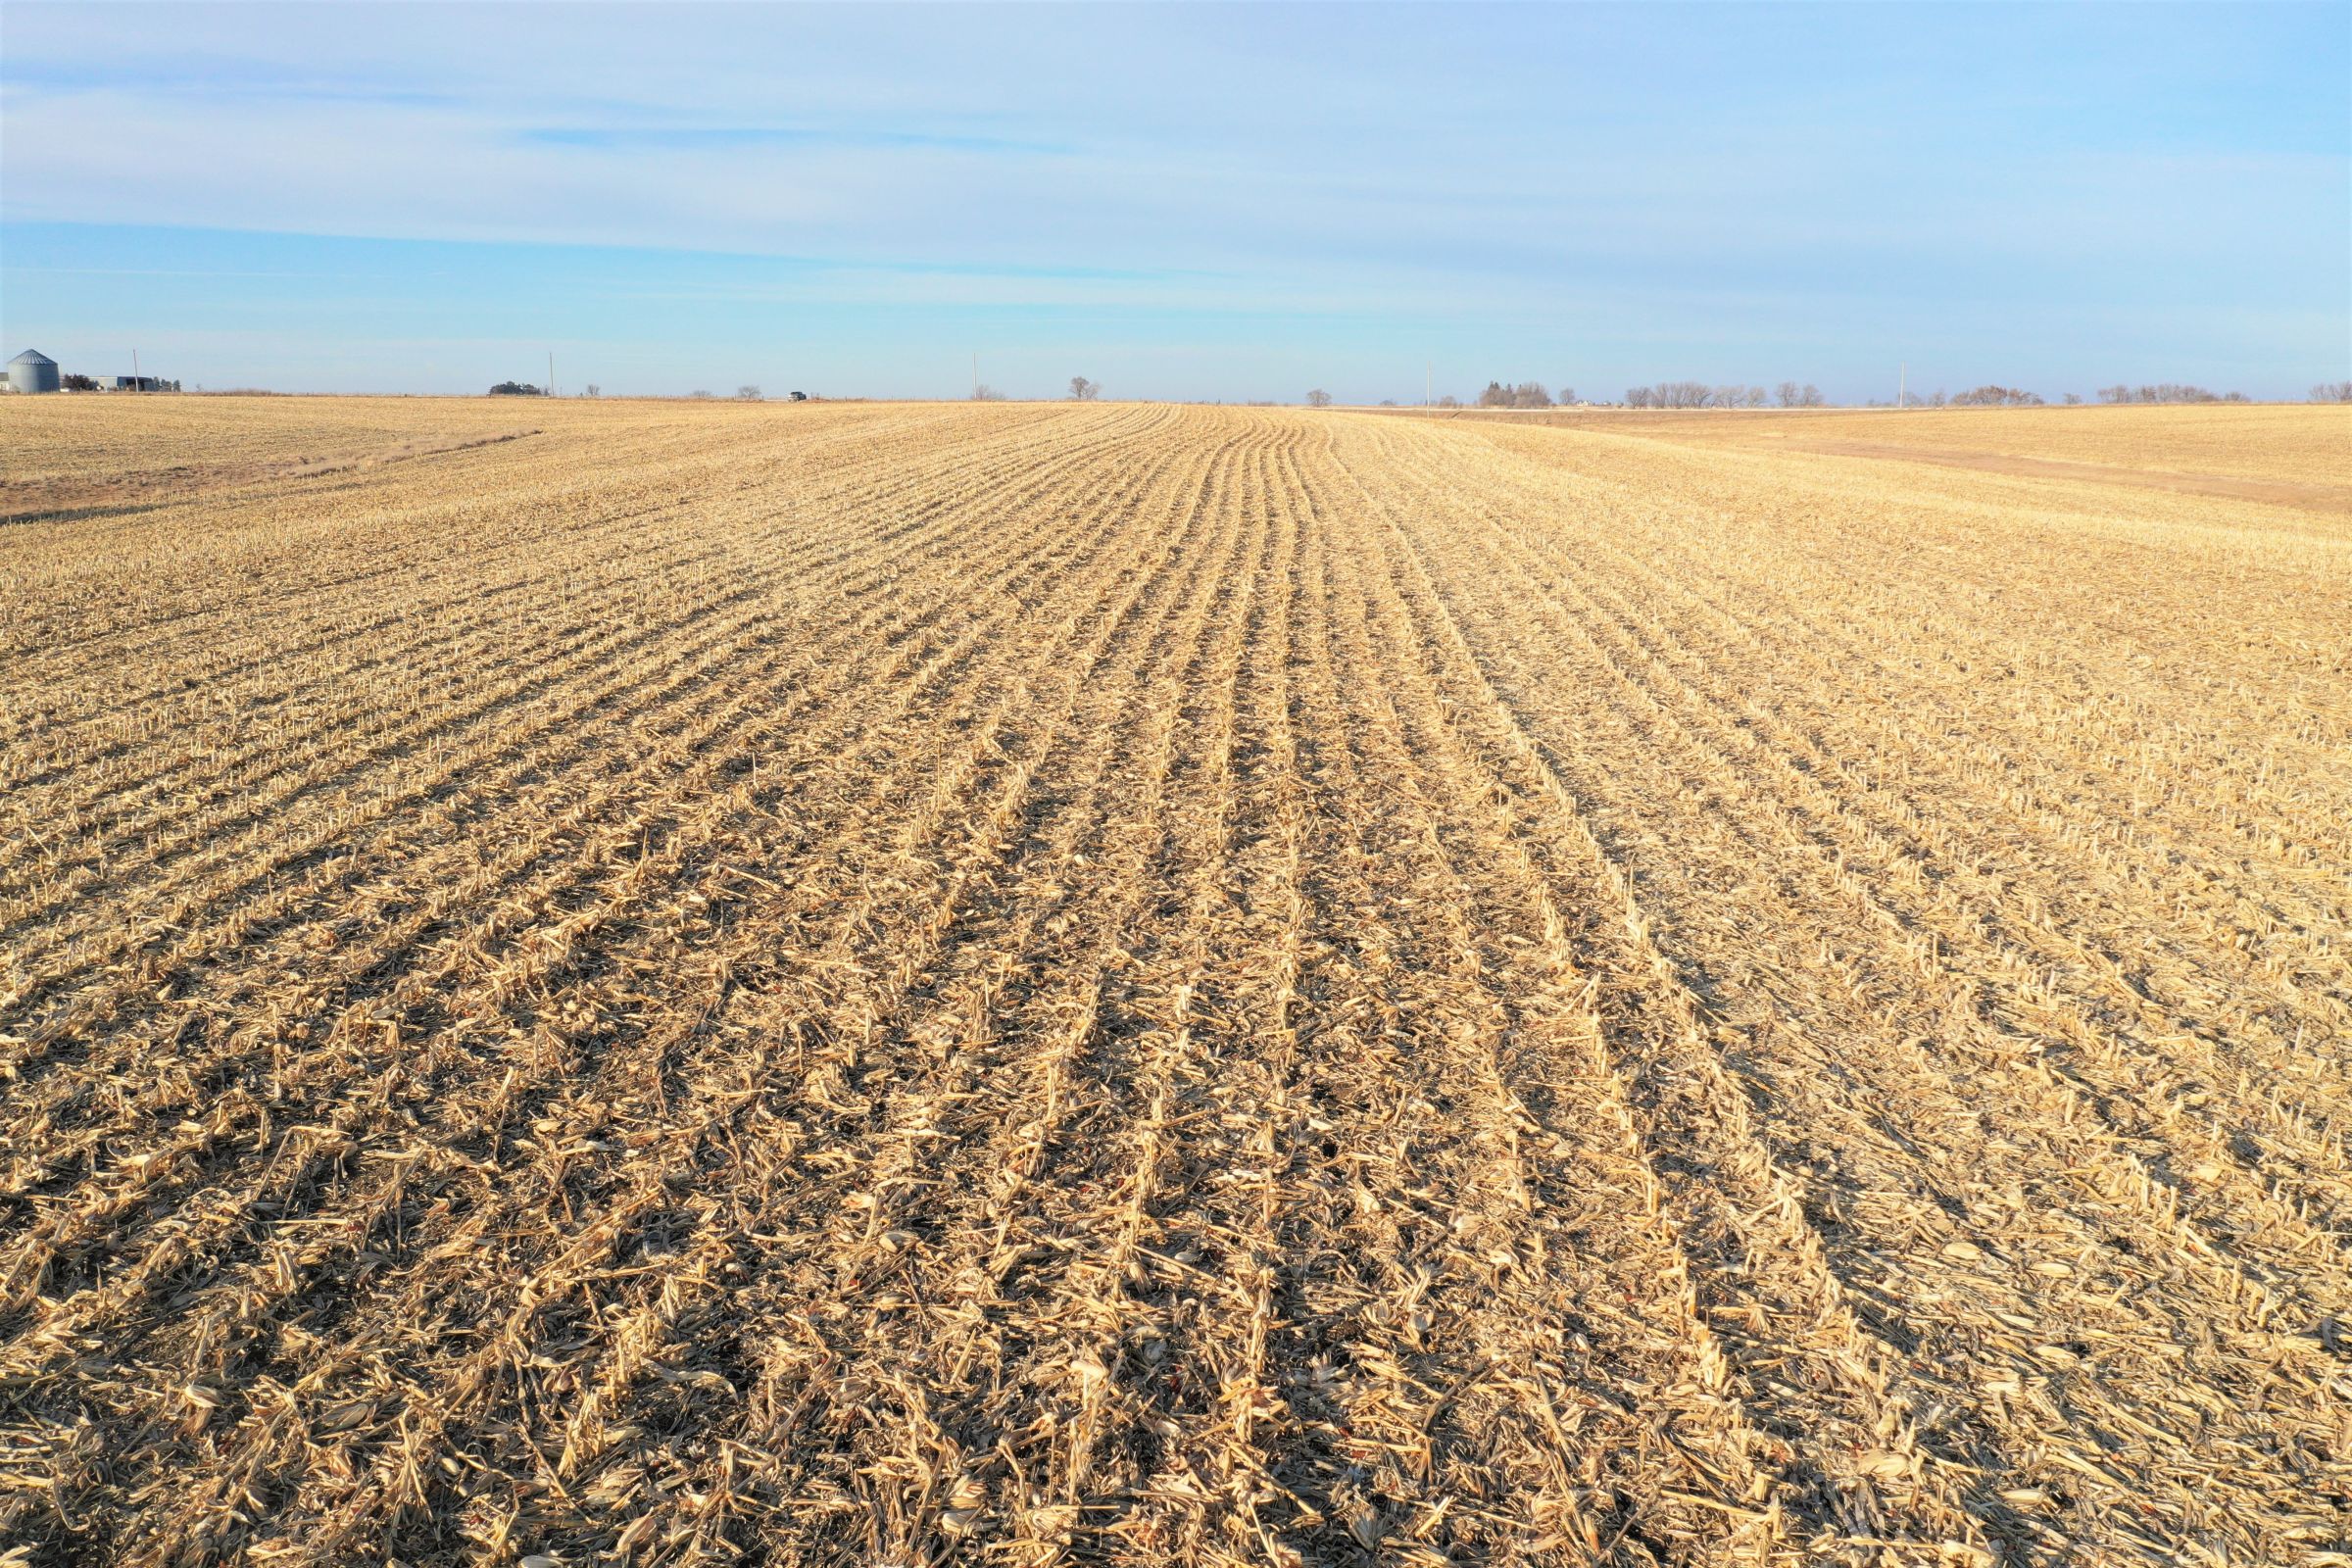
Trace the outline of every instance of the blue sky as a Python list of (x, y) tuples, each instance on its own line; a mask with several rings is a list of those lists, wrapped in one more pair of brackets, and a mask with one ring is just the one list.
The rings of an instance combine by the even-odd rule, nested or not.
[(214, 387), (456, 392), (544, 373), (619, 392), (801, 388), (850, 396), (961, 395), (971, 368), (1014, 395), (1052, 395), (1081, 372), (1118, 396), (1295, 400), (1319, 385), (1347, 400), (1417, 399), (1430, 361), (1441, 392), (1529, 376), (1601, 397), (1655, 378), (1816, 382), (1838, 400), (1890, 396), (1898, 360), (1922, 389), (2003, 382), (2054, 395), (2123, 380), (2189, 380), (2275, 398), (2352, 373), (2352, 5), (1109, 6), (70, 5), (12, 0), (0, 12), (0, 340), (98, 373), (143, 367)]

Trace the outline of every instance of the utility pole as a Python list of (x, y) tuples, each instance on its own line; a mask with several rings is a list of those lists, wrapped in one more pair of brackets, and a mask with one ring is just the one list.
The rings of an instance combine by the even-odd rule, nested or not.
[(1898, 409), (1907, 408), (1907, 363), (1898, 365), (1898, 398), (1897, 405)]
[(556, 396), (553, 355), (551, 348), (548, 357), (548, 380), (547, 395), (552, 398)]
[(134, 347), (133, 352), (134, 368), (133, 387), (134, 392), (142, 389), (141, 384), (137, 352)]

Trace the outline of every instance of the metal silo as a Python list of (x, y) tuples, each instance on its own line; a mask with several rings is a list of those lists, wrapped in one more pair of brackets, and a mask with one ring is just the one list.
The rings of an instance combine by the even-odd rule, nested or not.
[(15, 357), (8, 366), (8, 387), (13, 392), (55, 392), (61, 390), (61, 373), (55, 362), (37, 351), (27, 350)]

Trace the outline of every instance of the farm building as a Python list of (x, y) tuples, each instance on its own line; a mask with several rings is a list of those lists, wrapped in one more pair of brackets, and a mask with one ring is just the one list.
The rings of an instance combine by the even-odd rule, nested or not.
[(112, 378), (111, 390), (120, 391), (156, 392), (166, 391), (174, 392), (180, 390), (178, 381), (145, 375), (117, 375)]
[(57, 363), (35, 350), (25, 350), (9, 362), (6, 381), (7, 391), (27, 393), (54, 392), (61, 390), (61, 374)]

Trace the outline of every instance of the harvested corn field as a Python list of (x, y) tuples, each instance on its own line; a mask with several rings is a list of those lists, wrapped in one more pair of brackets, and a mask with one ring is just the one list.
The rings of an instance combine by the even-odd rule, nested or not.
[(2278, 498), (1905, 458), (1960, 427), (1878, 416), (1841, 452), (1836, 416), (1722, 416), (1717, 428), (1147, 406), (755, 406), (24, 399), (0, 409), (12, 520), (0, 526), (0, 1542), (23, 1563), (2341, 1563), (2352, 1546), (2352, 522), (2309, 454), (2345, 448), (2342, 411), (2083, 411), (1974, 416), (2007, 455), (2180, 471), (2177, 424)]

